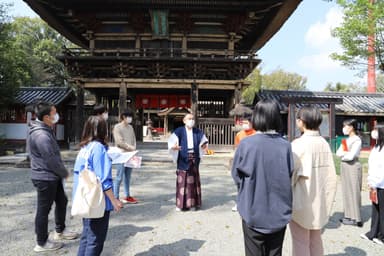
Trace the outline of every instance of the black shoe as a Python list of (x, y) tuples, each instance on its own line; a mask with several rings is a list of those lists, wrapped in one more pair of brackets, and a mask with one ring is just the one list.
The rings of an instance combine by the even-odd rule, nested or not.
[(363, 227), (363, 222), (359, 221), (360, 222), (356, 222), (356, 226), (359, 227)]

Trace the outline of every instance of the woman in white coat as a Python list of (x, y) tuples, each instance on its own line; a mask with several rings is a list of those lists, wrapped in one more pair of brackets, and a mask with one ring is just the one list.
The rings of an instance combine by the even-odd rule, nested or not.
[(384, 144), (384, 124), (376, 126), (376, 129), (371, 132), (371, 137), (376, 140), (376, 144), (372, 150), (370, 154), (368, 164), (369, 164), (367, 181), (369, 186), (372, 203), (371, 230), (367, 233), (360, 236), (365, 239), (370, 240), (378, 244), (384, 245), (384, 152), (383, 148)]

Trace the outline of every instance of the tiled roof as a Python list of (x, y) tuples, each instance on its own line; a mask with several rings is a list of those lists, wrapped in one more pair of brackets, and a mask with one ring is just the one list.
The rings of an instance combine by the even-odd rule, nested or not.
[(64, 87), (21, 87), (18, 91), (16, 98), (16, 102), (20, 104), (27, 105), (31, 104), (40, 99), (54, 104), (55, 105), (59, 104), (70, 95), (74, 91), (70, 88)]
[[(274, 99), (278, 101), (280, 105), (282, 111), (286, 112), (288, 107), (287, 104), (282, 102), (281, 99), (283, 97), (299, 97), (308, 98), (315, 97), (328, 99), (331, 98), (342, 98), (344, 103), (335, 105), (336, 113), (352, 114), (361, 115), (363, 114), (368, 115), (384, 115), (384, 93), (351, 93), (329, 92), (296, 91), (263, 90), (262, 90), (257, 93), (255, 98), (255, 102), (261, 99)], [(327, 104), (316, 104), (316, 106), (323, 109), (328, 108)], [(305, 104), (295, 104), (299, 107)]]

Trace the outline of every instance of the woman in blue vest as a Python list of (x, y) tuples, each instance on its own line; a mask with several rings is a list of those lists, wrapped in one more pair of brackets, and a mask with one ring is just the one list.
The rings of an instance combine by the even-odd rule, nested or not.
[(168, 144), (168, 148), (174, 160), (177, 164), (177, 169), (176, 173), (177, 177), (176, 188), (176, 211), (188, 210), (191, 209), (198, 210), (201, 206), (201, 187), (199, 171), (199, 163), (205, 149), (206, 151), (208, 141), (206, 137), (200, 129), (194, 127), (195, 122), (193, 114), (186, 114), (183, 120), (185, 125), (176, 129), (169, 139)]

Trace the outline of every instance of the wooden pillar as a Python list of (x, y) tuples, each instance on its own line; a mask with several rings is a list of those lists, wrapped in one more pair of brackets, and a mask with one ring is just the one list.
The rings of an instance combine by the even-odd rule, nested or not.
[(95, 42), (93, 32), (92, 30), (88, 30), (86, 31), (87, 37), (87, 38), (89, 41), (89, 49), (92, 54), (95, 48)]
[(235, 89), (235, 104), (239, 104), (241, 99), (241, 94), (242, 82), (238, 82)]
[(196, 125), (197, 127), (198, 121), (198, 84), (194, 82), (191, 85), (191, 105), (192, 113), (194, 114), (195, 118)]
[(123, 82), (120, 83), (119, 94), (119, 115), (120, 117), (121, 113), (127, 109), (127, 87), (126, 82), (121, 81)]
[(135, 56), (140, 56), (141, 40), (140, 36), (141, 35), (137, 34), (135, 42)]
[(78, 143), (80, 142), (83, 128), (84, 120), (84, 86), (83, 82), (79, 81), (77, 81), (76, 84), (77, 88), (76, 107), (76, 116), (75, 135), (75, 142)]
[(334, 103), (330, 103), (329, 106), (329, 118), (330, 134), (331, 148), (333, 151), (334, 153), (336, 150), (336, 140), (335, 142), (336, 136), (336, 122), (335, 109), (335, 105)]
[(233, 57), (234, 55), (235, 43), (235, 39), (234, 41), (236, 33), (231, 32), (230, 34), (229, 32), (228, 47), (228, 55), (229, 57)]
[(187, 55), (187, 36), (184, 34), (182, 38), (182, 57), (186, 57)]
[(288, 109), (288, 131), (287, 133), (289, 141), (293, 141), (295, 138), (296, 119), (295, 112), (295, 105), (294, 103), (290, 103)]

